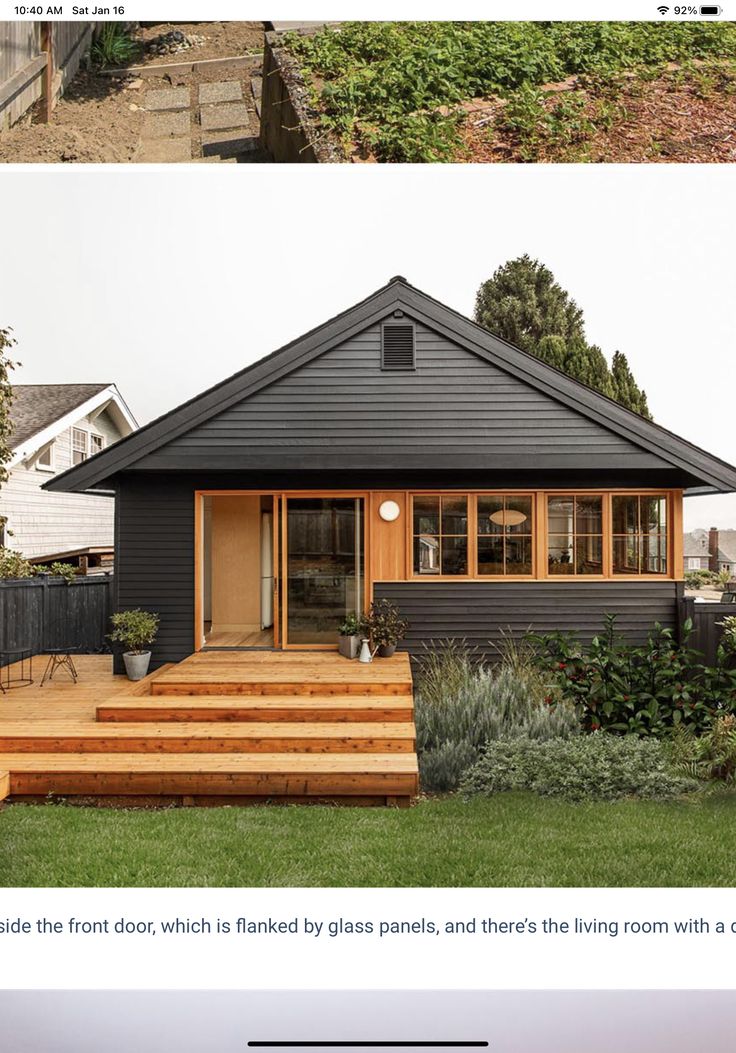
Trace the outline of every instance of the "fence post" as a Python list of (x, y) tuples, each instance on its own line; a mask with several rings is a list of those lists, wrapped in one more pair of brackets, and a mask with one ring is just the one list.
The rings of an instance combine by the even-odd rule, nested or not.
[(45, 651), (50, 645), (47, 638), (47, 634), (50, 618), (49, 576), (45, 574), (41, 576), (42, 586), (42, 616), (41, 635), (42, 651)]
[(43, 89), (41, 119), (43, 123), (49, 123), (53, 108), (54, 57), (54, 22), (42, 22), (41, 39), (41, 46), (46, 55), (46, 64), (43, 75)]

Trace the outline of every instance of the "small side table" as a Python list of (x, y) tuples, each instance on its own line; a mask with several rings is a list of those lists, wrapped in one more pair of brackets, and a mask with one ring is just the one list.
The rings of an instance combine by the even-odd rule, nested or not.
[(55, 672), (60, 668), (64, 668), (69, 672), (74, 683), (77, 683), (78, 675), (73, 660), (70, 648), (46, 648), (43, 653), (48, 656), (48, 661), (42, 679), (40, 687), (43, 687), (46, 682), (52, 680)]
[[(7, 649), (0, 651), (0, 658), (10, 659), (7, 665), (0, 667), (0, 693), (4, 694), (13, 687), (27, 686), (33, 683), (32, 661), (33, 651), (29, 647), (20, 649)], [(11, 675), (11, 666), (20, 665), (19, 675)]]

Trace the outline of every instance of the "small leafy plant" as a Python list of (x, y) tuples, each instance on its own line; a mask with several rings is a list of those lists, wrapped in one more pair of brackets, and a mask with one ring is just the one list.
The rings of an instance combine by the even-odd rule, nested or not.
[(368, 635), (373, 647), (394, 645), (403, 639), (409, 627), (408, 621), (400, 616), (399, 609), (386, 598), (373, 602), (363, 624), (363, 629)]
[(71, 584), (76, 578), (79, 572), (77, 567), (69, 563), (59, 561), (55, 561), (50, 566), (49, 571), (52, 576), (61, 577), (65, 580), (67, 584)]
[(97, 38), (93, 44), (90, 52), (93, 62), (101, 68), (125, 66), (140, 54), (140, 47), (131, 37), (124, 25), (120, 23), (113, 22), (104, 24)]
[(338, 632), (340, 636), (356, 636), (360, 634), (361, 630), (361, 620), (354, 614), (348, 614), (338, 628)]
[(155, 641), (158, 631), (160, 616), (156, 613), (143, 610), (139, 608), (127, 611), (119, 612), (111, 616), (113, 632), (108, 635), (111, 641), (121, 643), (131, 654), (139, 654), (144, 653), (144, 649)]
[(21, 579), (33, 577), (36, 573), (36, 568), (17, 551), (7, 548), (0, 548), (0, 579)]

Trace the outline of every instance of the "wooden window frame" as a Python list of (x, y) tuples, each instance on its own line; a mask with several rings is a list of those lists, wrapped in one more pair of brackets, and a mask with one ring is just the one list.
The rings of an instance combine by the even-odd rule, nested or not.
[[(405, 580), (415, 582), (457, 582), (478, 581), (491, 583), (519, 581), (575, 582), (681, 581), (684, 577), (682, 526), (682, 491), (657, 488), (628, 488), (624, 489), (568, 488), (541, 490), (516, 488), (477, 490), (422, 489), (405, 491), (407, 509), (405, 539), (406, 551)], [(479, 575), (477, 569), (477, 543), (471, 543), (477, 536), (477, 498), (487, 496), (530, 496), (532, 500), (532, 573), (528, 575)], [(601, 574), (582, 574), (556, 575), (548, 572), (548, 528), (547, 509), (549, 497), (564, 496), (602, 496), (603, 540), (603, 569)], [(464, 575), (424, 575), (415, 573), (413, 554), (414, 528), (414, 498), (421, 496), (465, 496), (468, 501), (468, 573)], [(613, 574), (612, 496), (664, 497), (666, 504), (667, 573)]]
[[(102, 451), (106, 448), (106, 442), (104, 436), (96, 432), (89, 432), (89, 456), (93, 456)], [(93, 451), (93, 440), (99, 440), (99, 449)]]
[[(90, 441), (89, 437), (89, 433), (86, 429), (80, 428), (76, 426), (72, 426), (71, 431), (71, 461), (73, 466), (82, 463), (89, 458)], [(75, 454), (83, 451), (75, 449), (75, 433), (84, 436), (84, 441), (85, 445), (82, 460), (80, 461), (75, 461)]]
[[(606, 580), (612, 569), (611, 560), (612, 542), (610, 542), (610, 506), (606, 498), (606, 493), (601, 491), (583, 491), (575, 488), (545, 493), (544, 519), (545, 555), (544, 564), (546, 577), (556, 581), (567, 580), (580, 581), (578, 580), (595, 581)], [(573, 503), (573, 529), (570, 534), (573, 544), (573, 569), (575, 564), (575, 544), (578, 537), (601, 538), (601, 572), (597, 574), (579, 574), (574, 569), (568, 574), (556, 574), (549, 569), (549, 541), (551, 536), (561, 536), (549, 530), (549, 501), (552, 499), (570, 497)], [(601, 534), (589, 534), (579, 533), (574, 530), (575, 520), (574, 504), (579, 497), (601, 497)]]
[[(672, 549), (670, 544), (671, 534), (670, 518), (672, 509), (672, 504), (669, 492), (664, 490), (648, 492), (633, 491), (613, 491), (608, 495), (611, 507), (611, 531), (610, 536), (611, 558), (611, 576), (613, 580), (639, 580), (644, 578), (652, 580), (667, 580), (671, 578), (671, 569)], [(613, 563), (614, 542), (616, 538), (626, 538), (630, 535), (613, 533), (613, 497), (631, 498), (635, 496), (638, 500), (638, 524), (641, 528), (641, 498), (659, 498), (665, 500), (665, 529), (664, 536), (666, 544), (665, 556), (667, 569), (664, 573), (649, 572), (625, 573), (615, 573)], [(638, 543), (647, 534), (639, 529), (635, 535)], [(662, 534), (658, 531), (656, 538), (662, 538)]]

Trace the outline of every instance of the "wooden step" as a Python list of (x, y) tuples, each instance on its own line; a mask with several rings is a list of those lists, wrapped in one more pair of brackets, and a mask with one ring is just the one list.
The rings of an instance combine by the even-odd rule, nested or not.
[(240, 724), (188, 723), (102, 723), (48, 720), (43, 724), (31, 725), (27, 722), (0, 722), (0, 753), (222, 753), (382, 753), (413, 753), (415, 746), (415, 730), (412, 723), (263, 723)]
[(8, 771), (0, 771), (0, 802), (4, 800), (10, 794), (10, 775)]
[(235, 722), (326, 722), (330, 723), (345, 722), (411, 722), (413, 718), (413, 696), (359, 696), (338, 695), (286, 696), (278, 695), (241, 697), (229, 695), (219, 695), (180, 697), (155, 696), (147, 698), (116, 696), (97, 706), (97, 721), (102, 722), (193, 722), (212, 721)]
[(152, 795), (292, 797), (412, 797), (418, 790), (417, 758), (412, 754), (361, 754), (357, 757), (338, 754), (149, 754), (127, 753), (93, 754), (29, 754), (0, 754), (0, 770), (10, 772), (10, 796), (47, 795)]
[(163, 695), (290, 695), (294, 696), (343, 694), (354, 695), (409, 695), (413, 692), (409, 657), (404, 654), (367, 664), (342, 658), (333, 652), (242, 652), (198, 652), (169, 670), (150, 684), (151, 694), (157, 697)]

